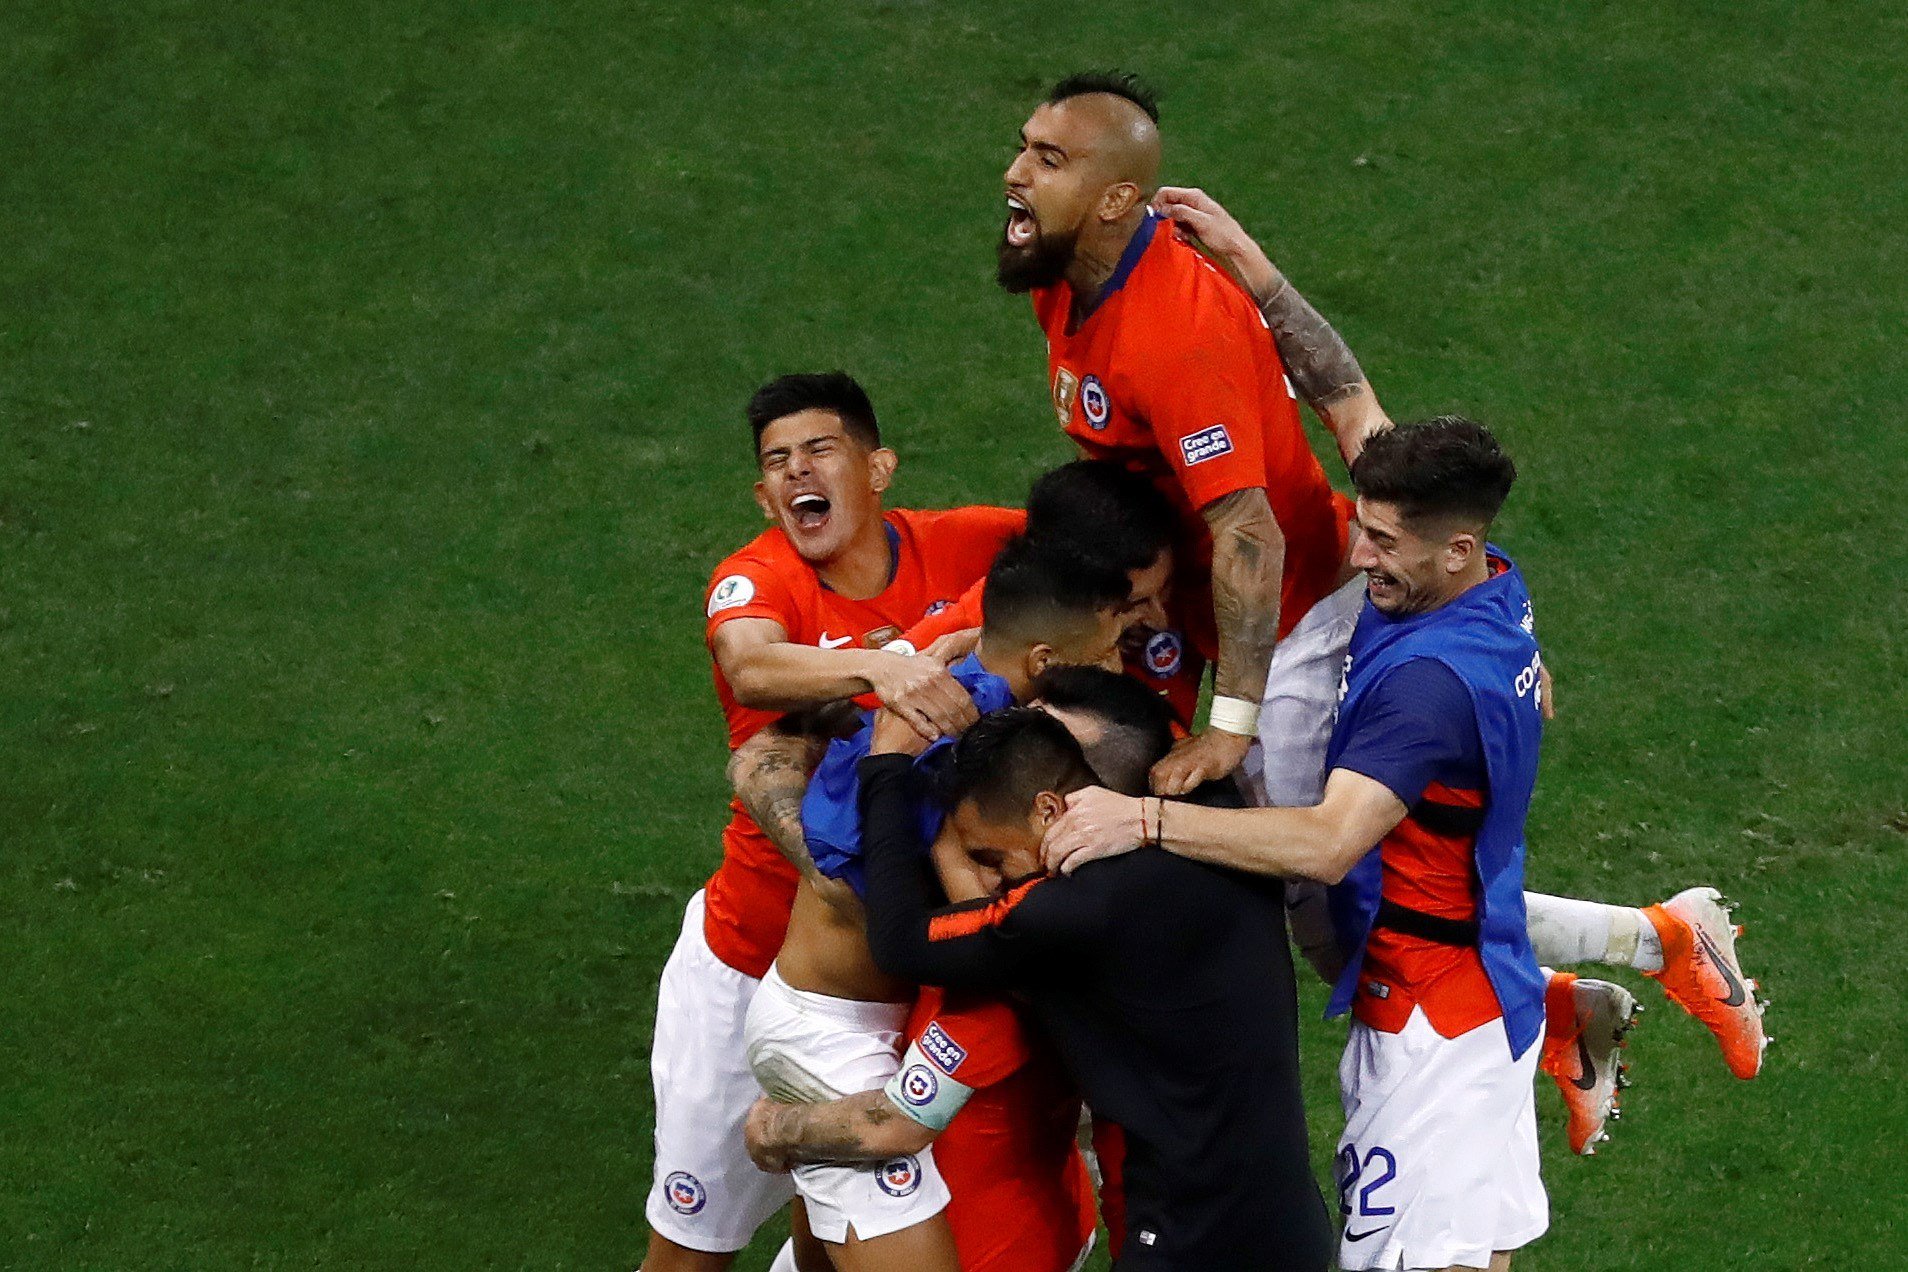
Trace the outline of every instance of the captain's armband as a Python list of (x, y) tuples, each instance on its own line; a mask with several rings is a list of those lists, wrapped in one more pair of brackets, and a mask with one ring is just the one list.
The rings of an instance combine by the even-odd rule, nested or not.
[(947, 1076), (922, 1051), (917, 1042), (910, 1044), (899, 1069), (886, 1086), (884, 1094), (907, 1117), (937, 1134), (946, 1128), (973, 1093), (973, 1088)]

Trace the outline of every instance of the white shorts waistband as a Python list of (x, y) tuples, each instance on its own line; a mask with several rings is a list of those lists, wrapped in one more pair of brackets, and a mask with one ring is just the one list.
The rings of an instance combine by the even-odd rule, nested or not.
[(783, 979), (777, 966), (771, 965), (763, 980), (760, 992), (772, 994), (796, 1011), (822, 1025), (852, 1033), (900, 1032), (905, 1025), (913, 1004), (870, 1002), (839, 998), (794, 988)]

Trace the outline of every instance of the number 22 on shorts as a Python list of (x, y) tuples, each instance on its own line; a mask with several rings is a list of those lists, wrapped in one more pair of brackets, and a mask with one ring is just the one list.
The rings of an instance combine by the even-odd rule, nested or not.
[(1374, 1146), (1361, 1155), (1356, 1144), (1347, 1144), (1340, 1150), (1336, 1170), (1340, 1211), (1348, 1220), (1347, 1235), (1352, 1241), (1371, 1233), (1351, 1235), (1349, 1222), (1354, 1215), (1361, 1218), (1386, 1217), (1396, 1215), (1395, 1207), (1379, 1204), (1375, 1194), (1397, 1177), (1397, 1162), (1391, 1151), (1381, 1146)]

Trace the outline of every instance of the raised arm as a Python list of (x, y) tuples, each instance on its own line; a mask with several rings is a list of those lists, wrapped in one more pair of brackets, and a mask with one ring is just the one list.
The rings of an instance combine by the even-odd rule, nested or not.
[(1296, 391), (1333, 433), (1347, 466), (1358, 456), (1367, 437), (1391, 424), (1355, 356), (1341, 337), (1291, 283), (1224, 207), (1200, 189), (1162, 187), (1154, 201), (1155, 208), (1192, 232), (1218, 261), (1237, 277), (1258, 303)]
[(1164, 796), (1181, 796), (1208, 780), (1232, 773), (1243, 759), (1254, 734), (1250, 723), (1228, 717), (1222, 698), (1244, 706), (1253, 718), (1262, 699), (1279, 626), (1285, 540), (1263, 488), (1249, 488), (1218, 498), (1201, 509), (1214, 542), (1211, 583), (1219, 656), (1214, 681), (1215, 705), (1210, 727), (1178, 745), (1151, 771), (1152, 788)]

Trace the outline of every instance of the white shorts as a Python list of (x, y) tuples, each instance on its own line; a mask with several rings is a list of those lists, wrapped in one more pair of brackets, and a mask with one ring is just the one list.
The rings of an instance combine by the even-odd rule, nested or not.
[[(899, 1067), (900, 1048), (910, 1005), (853, 1001), (792, 989), (772, 966), (747, 1014), (746, 1051), (755, 1077), (772, 1098), (791, 1103), (815, 1103), (885, 1086)], [(949, 1194), (928, 1149), (919, 1154), (859, 1165), (802, 1165), (793, 1172), (795, 1187), (805, 1202), (810, 1229), (824, 1242), (845, 1243), (851, 1227), (858, 1238), (869, 1240), (908, 1228), (943, 1211)]]
[(699, 891), (687, 904), (681, 933), (661, 975), (651, 1061), (655, 1098), (655, 1161), (645, 1215), (651, 1229), (681, 1247), (704, 1252), (735, 1252), (746, 1246), (759, 1226), (793, 1198), (795, 1191), (789, 1176), (762, 1172), (751, 1163), (742, 1140), (747, 1112), (762, 1093), (749, 1068), (743, 1038), (745, 1018), (761, 982), (723, 963), (709, 948), (704, 935), (704, 894)]
[(1494, 1251), (1516, 1249), (1538, 1238), (1548, 1227), (1548, 1199), (1540, 1177), (1533, 1082), (1540, 1046), (1533, 1042), (1521, 1057), (1511, 1058), (1501, 1019), (1489, 1022), (1454, 1039), (1444, 1039), (1415, 1008), (1402, 1033), (1386, 1034), (1354, 1021), (1338, 1073), (1346, 1117), (1335, 1169), (1344, 1224), (1340, 1245), (1341, 1269), (1443, 1269), (1453, 1265), (1487, 1267)]

